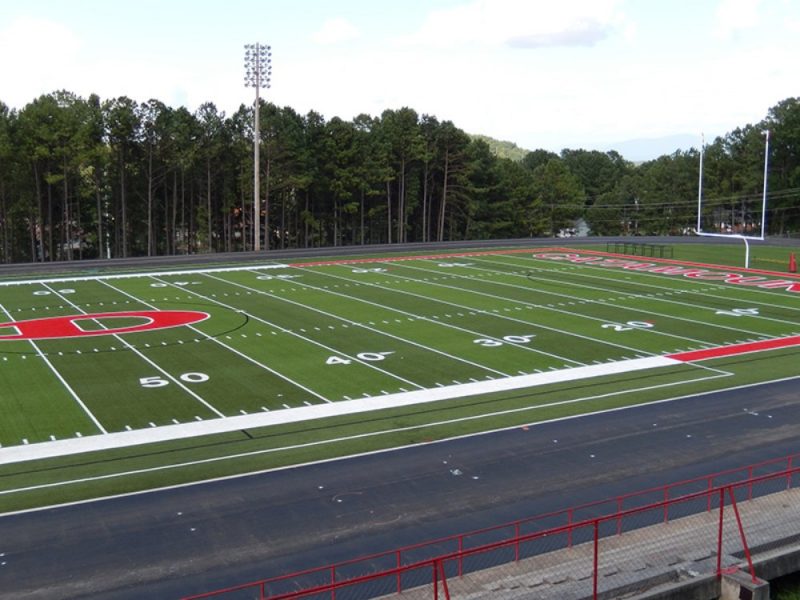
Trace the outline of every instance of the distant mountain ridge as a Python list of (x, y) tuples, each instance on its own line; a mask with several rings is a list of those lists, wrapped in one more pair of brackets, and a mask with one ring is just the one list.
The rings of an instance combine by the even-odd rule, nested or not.
[(483, 141), (487, 144), (494, 155), (500, 158), (506, 158), (518, 162), (522, 160), (530, 151), (526, 149), (519, 147), (516, 143), (508, 141), (498, 140), (489, 136), (478, 134), (470, 134), (471, 138)]
[[(604, 152), (613, 150), (617, 152), (630, 162), (639, 163), (657, 159), (662, 156), (668, 156), (679, 150), (684, 151), (694, 148), (699, 148), (700, 142), (700, 135), (678, 134), (668, 136), (649, 138), (639, 138), (607, 144), (593, 145), (595, 146), (587, 148)], [(521, 161), (530, 150), (521, 147), (513, 142), (496, 139), (486, 135), (476, 134), (469, 134), (474, 139), (478, 139), (487, 143), (494, 154), (501, 158), (506, 158), (516, 161)], [(707, 136), (707, 140), (712, 140), (713, 136)]]

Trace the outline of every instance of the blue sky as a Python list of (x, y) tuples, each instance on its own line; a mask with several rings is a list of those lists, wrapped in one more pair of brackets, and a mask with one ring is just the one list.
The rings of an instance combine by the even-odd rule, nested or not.
[(526, 149), (601, 148), (626, 140), (705, 132), (708, 138), (763, 118), (769, 108), (784, 98), (800, 95), (796, 61), (800, 53), (800, 3), (796, 0), (371, 0), (229, 0), (219, 2), (172, 0), (124, 2), (85, 0), (0, 0), (0, 100), (18, 109), (40, 94), (64, 88), (85, 96), (93, 92), (104, 98), (127, 95), (141, 102), (154, 97), (174, 106), (184, 104), (191, 110), (208, 100), (229, 114), (252, 99), (252, 90), (243, 86), (243, 44), (257, 41), (273, 45), (273, 82), (265, 97), (278, 104), (349, 119), (361, 112), (378, 115), (384, 109), (405, 106), (452, 121), (464, 130), (513, 141)]

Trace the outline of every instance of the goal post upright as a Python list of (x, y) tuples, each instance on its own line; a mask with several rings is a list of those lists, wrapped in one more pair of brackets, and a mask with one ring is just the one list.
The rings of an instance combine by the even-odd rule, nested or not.
[(702, 231), (702, 196), (704, 147), (705, 145), (704, 134), (701, 134), (701, 143), (699, 159), (698, 204), (697, 224), (696, 235), (703, 237), (712, 237), (741, 239), (745, 245), (745, 268), (749, 268), (750, 260), (750, 246), (749, 241), (764, 241), (766, 234), (766, 220), (767, 216), (766, 209), (767, 204), (768, 172), (769, 144), (770, 131), (766, 129), (761, 132), (765, 137), (764, 172), (763, 179), (762, 208), (760, 236), (748, 236), (744, 234), (727, 234)]

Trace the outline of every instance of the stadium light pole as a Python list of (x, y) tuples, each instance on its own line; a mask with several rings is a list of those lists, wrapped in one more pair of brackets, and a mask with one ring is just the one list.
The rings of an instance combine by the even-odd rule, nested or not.
[(702, 199), (703, 169), (703, 163), (705, 142), (704, 133), (701, 133), (701, 140), (699, 160), (699, 172), (698, 195), (698, 210), (696, 231), (698, 234), (701, 230), (701, 221)]
[(766, 204), (767, 198), (768, 176), (769, 139), (770, 135), (770, 130), (765, 130), (761, 132), (765, 137), (764, 177), (763, 184), (762, 207), (762, 215), (761, 240), (765, 239), (766, 227)]
[(260, 141), (259, 120), (260, 88), (270, 89), (271, 79), (271, 46), (256, 43), (254, 44), (245, 44), (245, 87), (255, 87), (254, 118), (254, 250), (258, 252), (261, 248), (260, 231), (261, 220), (260, 215), (260, 159), (259, 155)]

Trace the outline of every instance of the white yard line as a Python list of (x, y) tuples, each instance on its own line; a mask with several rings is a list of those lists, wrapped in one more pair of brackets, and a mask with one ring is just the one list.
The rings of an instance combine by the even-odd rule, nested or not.
[[(156, 279), (160, 282), (193, 294), (207, 301), (228, 309), (236, 311), (246, 315), (251, 319), (298, 338), (306, 342), (342, 356), (346, 356), (352, 360), (388, 376), (423, 390), (423, 386), (387, 371), (360, 359), (338, 350), (255, 315), (237, 308), (211, 297), (189, 289), (180, 288), (167, 280)], [(219, 343), (235, 352), (241, 356), (245, 357), (280, 377), (286, 381), (306, 391), (327, 402), (332, 401), (291, 379), (243, 354), (220, 341), (213, 338)], [(208, 277), (227, 284), (231, 283), (226, 280), (209, 275)]]
[[(99, 281), (121, 279), (128, 279), (154, 277), (173, 275), (182, 275), (244, 271), (255, 268), (251, 266), (198, 268), (168, 271), (138, 272), (77, 276), (73, 276), (19, 280), (0, 281), (0, 287), (8, 287), (17, 285), (55, 283), (66, 283), (88, 281)], [(276, 263), (277, 264), (258, 265), (257, 268), (265, 270), (289, 268), (288, 264)]]
[(528, 375), (441, 387), (326, 404), (319, 404), (263, 413), (257, 413), (220, 419), (112, 433), (102, 436), (91, 436), (18, 446), (0, 448), (0, 465), (85, 452), (117, 448), (276, 425), (408, 406), (445, 400), (575, 381), (584, 379), (680, 365), (685, 363), (665, 357), (656, 356), (646, 358), (565, 369)]
[[(609, 320), (551, 306), (544, 304), (528, 302), (464, 288), (425, 281), (426, 284), (487, 297), (507, 302), (529, 306), (545, 310), (564, 314), (601, 323), (609, 323)], [(713, 345), (713, 343), (659, 331), (655, 329), (642, 329), (641, 331), (656, 335), (660, 335), (698, 344)], [(631, 350), (633, 349), (611, 342), (605, 341), (568, 331), (556, 330), (565, 335), (581, 337), (609, 345)], [(527, 291), (532, 291), (529, 286), (521, 286), (481, 280), (490, 283)], [(402, 267), (434, 274), (443, 275), (440, 271), (405, 265)], [(568, 295), (552, 294), (571, 300), (577, 300), (590, 303), (593, 301)], [(468, 281), (474, 281), (471, 278), (448, 273), (447, 275), (461, 278)], [(413, 278), (396, 275), (392, 276), (412, 281), (420, 281)], [(537, 326), (547, 328), (541, 324)], [(640, 349), (635, 351), (644, 353)]]
[[(331, 290), (297, 282), (292, 284), (301, 285), (325, 293), (344, 297), (351, 300), (363, 303), (430, 323), (431, 324), (456, 330), (483, 338), (489, 339), (500, 342), (505, 345), (512, 346), (525, 351), (556, 359), (564, 363), (570, 363), (582, 366), (584, 363), (538, 349), (507, 341), (499, 337), (437, 320), (361, 298), (344, 294)], [(426, 300), (445, 304), (471, 312), (497, 317), (503, 316), (479, 309), (471, 308), (413, 293), (387, 288), (380, 285), (339, 276), (320, 271), (313, 271), (314, 273), (360, 285), (372, 287), (394, 293), (408, 295)]]
[[(556, 333), (611, 346), (644, 355), (654, 355), (654, 353), (572, 332), (563, 330), (489, 311), (477, 308), (469, 307), (444, 300), (429, 297), (406, 291), (386, 288), (377, 284), (370, 283), (330, 274), (314, 271), (326, 276), (346, 281), (419, 298), (443, 304), (471, 312), (539, 328)], [(508, 344), (527, 350), (557, 358), (564, 361), (579, 364), (583, 363), (516, 344)], [(395, 275), (395, 277), (432, 285), (441, 285)], [(431, 322), (450, 327), (461, 328), (434, 320), (430, 320)], [(477, 334), (492, 339), (500, 339), (493, 336), (482, 334)], [(575, 316), (583, 316), (567, 311), (559, 311)], [(470, 292), (461, 288), (451, 288), (463, 292)], [(534, 307), (539, 307), (539, 305), (529, 303)], [(503, 297), (502, 301), (510, 301)], [(426, 317), (417, 317), (423, 319)]]
[[(653, 285), (636, 282), (637, 285), (662, 289), (681, 289), (690, 293), (707, 296), (727, 301), (738, 300), (729, 296), (717, 296), (700, 291), (690, 290), (683, 288), (664, 288), (663, 282), (671, 281), (716, 288), (722, 291), (746, 291), (770, 296), (772, 300), (776, 298), (776, 293), (747, 286), (732, 286), (709, 280), (696, 280), (689, 278), (674, 278), (674, 276), (647, 272), (642, 270), (626, 271), (622, 269), (612, 268), (594, 265), (590, 263), (559, 263), (563, 266), (573, 267), (577, 270), (584, 270), (599, 272), (617, 273), (621, 275), (633, 273), (646, 278), (659, 280), (663, 285)], [(646, 257), (615, 255), (599, 257), (623, 260), (629, 259), (633, 261), (652, 264), (656, 266), (689, 266), (682, 263), (677, 264), (654, 262), (650, 263)], [(761, 300), (754, 300), (748, 299), (747, 302), (793, 311), (800, 311), (800, 307), (793, 307), (785, 305), (771, 303)], [(524, 260), (544, 265), (552, 266), (554, 261), (534, 258), (533, 256), (521, 256)], [(583, 273), (574, 273), (583, 277), (598, 278), (607, 281), (615, 281), (621, 283), (630, 283), (628, 280), (602, 277)], [(706, 268), (724, 272), (727, 267), (710, 265)], [(514, 258), (518, 255), (510, 255), (499, 252), (495, 255), (507, 258)], [(574, 250), (574, 254), (581, 254), (581, 249)], [(593, 253), (589, 256), (599, 256)], [(551, 271), (550, 267), (544, 270)]]
[[(223, 347), (227, 350), (296, 387), (325, 402), (332, 402), (320, 394), (284, 375), (255, 359), (245, 354), (216, 338), (200, 330), (193, 326), (187, 326), (192, 330), (206, 339), (215, 343)], [(183, 291), (192, 293), (208, 301), (213, 302), (237, 312), (243, 312), (238, 309), (191, 291), (191, 290), (173, 284), (167, 281), (153, 277), (155, 281), (177, 288)], [(105, 285), (130, 298), (144, 305), (152, 308), (158, 310), (158, 307), (147, 302), (106, 282), (100, 282)]]
[[(42, 359), (62, 385), (77, 403), (92, 422), (103, 434), (107, 434), (107, 431), (74, 390), (64, 378), (48, 358), (46, 354), (42, 352), (34, 340), (28, 340), (38, 355)], [(4, 306), (0, 304), (0, 309), (7, 315), (10, 321), (15, 320)]]
[[(387, 337), (442, 356), (494, 373), (503, 377), (509, 377), (510, 375), (483, 365), (416, 342), (346, 318), (315, 307), (310, 306), (252, 287), (225, 279), (209, 276), (210, 278), (251, 291), (255, 293), (297, 306), (305, 310), (313, 311), (346, 323), (353, 326), (368, 330), (383, 337)], [(322, 289), (292, 280), (292, 285), (302, 286), (322, 292), (338, 295), (351, 300), (358, 300), (347, 295)], [(402, 311), (395, 310), (395, 312), (422, 319), (416, 315)]]
[[(578, 283), (570, 282), (569, 286), (633, 298), (649, 300), (666, 304), (674, 304), (684, 307), (689, 307), (712, 311), (719, 310), (719, 308), (711, 307), (673, 300), (658, 296), (621, 291)], [(736, 327), (731, 327), (717, 323), (696, 320), (669, 314), (655, 312), (634, 307), (630, 307), (631, 311), (712, 327), (760, 336), (769, 334), (751, 331)], [(564, 283), (545, 277), (502, 272), (503, 275), (518, 277), (555, 284)], [(751, 318), (798, 326), (798, 323), (753, 314)], [(582, 298), (584, 302), (596, 304), (618, 308), (616, 305), (600, 300), (594, 300)], [(639, 283), (592, 276), (607, 282), (612, 282), (639, 285)], [(536, 290), (542, 293), (564, 298), (574, 298), (567, 295), (545, 290)], [(476, 262), (487, 263), (497, 265), (509, 265), (502, 262), (477, 259)], [(493, 272), (489, 269), (482, 269), (474, 267), (467, 268)], [(576, 273), (576, 277), (585, 277), (585, 275)], [(493, 283), (500, 285), (510, 285), (493, 281)], [(660, 287), (660, 293), (664, 292), (666, 288)], [(519, 263), (513, 263), (514, 266), (519, 265)]]
[[(219, 417), (225, 417), (224, 414), (195, 392), (187, 387), (183, 382), (176, 378), (152, 360), (146, 356), (134, 346), (126, 341), (123, 337), (117, 334), (113, 334), (113, 337), (139, 357), (180, 388)], [(42, 284), (54, 295), (59, 297), (66, 303), (72, 306), (83, 314), (89, 314), (58, 291), (46, 284)], [(108, 328), (98, 321), (98, 325), (104, 329)]]

